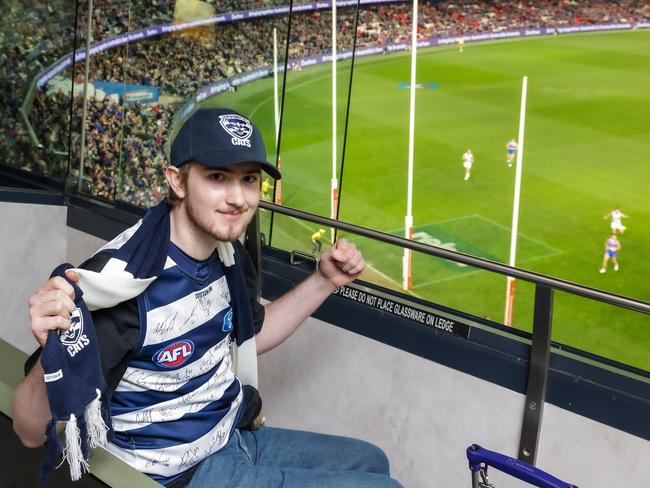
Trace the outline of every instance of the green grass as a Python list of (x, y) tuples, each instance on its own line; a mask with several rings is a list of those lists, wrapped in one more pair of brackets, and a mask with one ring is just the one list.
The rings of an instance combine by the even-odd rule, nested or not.
[[(650, 262), (645, 254), (650, 247), (650, 50), (650, 31), (633, 32), (563, 36), (467, 45), (462, 55), (453, 47), (423, 50), (418, 53), (418, 82), (438, 84), (436, 89), (417, 90), (413, 202), (415, 229), (461, 251), (503, 262), (508, 258), (515, 170), (505, 164), (505, 142), (517, 135), (522, 75), (529, 76), (517, 266), (604, 290), (650, 301)], [(400, 233), (406, 210), (409, 90), (399, 89), (399, 83), (410, 79), (410, 53), (360, 59), (355, 66), (344, 173), (342, 179), (340, 219), (387, 232)], [(288, 75), (282, 136), (283, 204), (328, 216), (331, 171), (331, 67), (323, 65)], [(650, 317), (559, 293), (555, 305), (553, 340), (650, 371)], [(438, 303), (501, 322), (505, 292), (504, 277), (417, 255), (413, 262), (413, 293)], [(238, 92), (215, 97), (210, 103), (233, 107), (250, 115), (263, 131), (270, 149), (274, 140), (272, 82), (269, 78), (243, 87)], [(401, 281), (401, 250), (354, 237), (375, 273), (367, 276), (397, 290)], [(620, 272), (598, 273), (609, 226), (602, 216), (618, 205), (630, 217), (625, 222), (629, 230), (621, 237)], [(309, 250), (313, 225), (278, 217), (273, 233), (274, 247)], [(531, 330), (534, 287), (518, 283), (514, 321), (517, 328)], [(339, 64), (339, 163), (341, 151), (350, 62)], [(464, 183), (461, 155), (470, 146), (476, 157), (471, 179)]]

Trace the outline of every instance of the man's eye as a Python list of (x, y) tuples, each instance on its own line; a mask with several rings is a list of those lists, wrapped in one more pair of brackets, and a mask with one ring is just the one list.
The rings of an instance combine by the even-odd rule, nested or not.
[(215, 180), (222, 180), (224, 179), (224, 175), (221, 173), (214, 173), (210, 174), (209, 178)]
[(248, 183), (255, 183), (258, 181), (259, 177), (258, 175), (248, 175), (245, 177), (245, 181)]

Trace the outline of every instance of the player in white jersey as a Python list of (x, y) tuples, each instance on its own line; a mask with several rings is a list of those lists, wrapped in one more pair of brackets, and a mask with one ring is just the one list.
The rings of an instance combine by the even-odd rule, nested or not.
[(600, 273), (605, 273), (608, 261), (611, 259), (614, 265), (614, 271), (619, 271), (619, 264), (617, 260), (617, 252), (621, 249), (621, 245), (615, 233), (612, 233), (610, 237), (606, 240), (605, 245), (605, 252), (601, 266)]
[(629, 216), (625, 214), (617, 207), (613, 210), (604, 216), (604, 219), (612, 218), (611, 219), (610, 227), (613, 234), (615, 234), (620, 231), (622, 233), (627, 229), (622, 223), (622, 218), (629, 218)]
[(515, 157), (516, 152), (518, 148), (518, 144), (514, 138), (509, 141), (508, 142), (506, 146), (507, 150), (507, 163), (509, 167), (511, 167)]
[(472, 152), (469, 148), (463, 155), (462, 157), (463, 161), (463, 167), (465, 168), (465, 172), (464, 181), (467, 181), (470, 177), (471, 169), (474, 161), (474, 157)]

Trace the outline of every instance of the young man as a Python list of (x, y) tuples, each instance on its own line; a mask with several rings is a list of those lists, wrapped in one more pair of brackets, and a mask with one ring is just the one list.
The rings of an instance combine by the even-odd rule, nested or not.
[(465, 169), (464, 181), (467, 181), (470, 177), (471, 169), (474, 161), (474, 157), (472, 152), (470, 148), (463, 155), (462, 157), (463, 161), (463, 165)]
[(615, 234), (620, 231), (622, 234), (627, 229), (622, 223), (622, 218), (628, 218), (629, 216), (622, 213), (618, 207), (613, 210), (605, 215), (604, 218), (605, 220), (611, 218), (610, 228), (612, 233)]
[[(261, 407), (255, 386), (257, 372), (246, 371), (246, 378), (256, 377), (246, 386), (241, 366), (245, 353), (261, 354), (281, 344), (336, 289), (354, 280), (364, 270), (364, 260), (354, 245), (342, 239), (321, 256), (319, 270), (280, 299), (261, 307), (247, 287), (256, 280), (243, 246), (237, 241), (253, 217), (259, 203), (261, 170), (278, 179), (279, 171), (268, 162), (260, 132), (246, 117), (227, 109), (199, 109), (186, 120), (171, 144), (170, 164), (165, 173), (170, 188), (168, 200), (150, 210), (143, 220), (103, 247), (80, 268), (66, 272), (67, 279), (77, 283), (90, 310), (99, 345), (102, 372), (112, 392), (111, 407), (115, 437), (106, 448), (127, 463), (168, 487), (212, 488), (225, 487), (400, 487), (389, 475), (388, 461), (382, 451), (373, 445), (353, 439), (258, 426)], [(39, 351), (27, 363), (32, 368), (16, 390), (13, 401), (14, 430), (26, 446), (42, 446), (46, 427), (52, 416)], [(48, 280), (30, 299), (31, 329), (40, 346), (45, 346), (49, 331), (67, 331), (76, 308), (73, 285), (59, 276)], [(98, 292), (84, 286), (91, 281), (99, 286), (118, 277), (131, 286), (145, 287), (130, 299), (109, 306), (92, 308), (89, 302)], [(137, 279), (139, 271), (133, 271), (135, 238), (144, 247), (141, 254), (146, 262), (157, 238), (162, 250), (160, 264), (153, 279)], [(240, 343), (240, 332), (249, 324), (252, 340)], [(124, 293), (120, 287), (102, 293)]]
[(507, 150), (507, 163), (509, 167), (511, 167), (515, 157), (516, 152), (518, 148), (518, 145), (514, 138), (509, 141), (508, 142), (506, 146)]
[(615, 233), (612, 233), (610, 237), (605, 241), (605, 252), (601, 266), (600, 273), (605, 273), (606, 271), (608, 261), (611, 259), (614, 265), (614, 271), (619, 271), (619, 264), (617, 260), (617, 252), (621, 249), (621, 245)]

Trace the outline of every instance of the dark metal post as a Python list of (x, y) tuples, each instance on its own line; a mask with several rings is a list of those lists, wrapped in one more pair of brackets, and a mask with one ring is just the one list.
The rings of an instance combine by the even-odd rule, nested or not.
[[(88, 13), (84, 67), (84, 77), (81, 128), (81, 143), (79, 167), (79, 173), (77, 191), (82, 194), (83, 186), (84, 167), (86, 146), (86, 123), (88, 108), (88, 91), (89, 73), (90, 51), (92, 32), (93, 0), (89, 0), (88, 5)], [(74, 100), (74, 81), (73, 79), (71, 96)], [(73, 76), (74, 78), (74, 69)]]
[(524, 414), (518, 454), (518, 459), (533, 465), (535, 464), (547, 387), (548, 372), (550, 355), (552, 311), (553, 305), (553, 289), (537, 283), (535, 291), (535, 303), (532, 341), (529, 364), (529, 371)]

